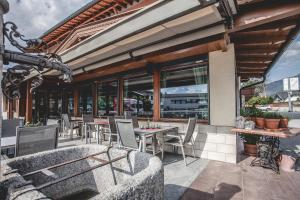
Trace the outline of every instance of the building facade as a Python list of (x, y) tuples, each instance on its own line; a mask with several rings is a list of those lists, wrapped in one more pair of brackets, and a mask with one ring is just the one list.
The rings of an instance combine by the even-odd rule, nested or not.
[[(196, 152), (199, 157), (235, 163), (237, 162), (238, 138), (230, 130), (239, 114), (240, 83), (253, 77), (264, 78), (266, 73), (292, 39), (299, 29), (300, 2), (296, 1), (246, 0), (190, 0), (186, 1), (178, 0), (108, 0), (104, 1), (94, 0), (61, 22), (41, 36), (51, 51), (60, 55), (73, 71), (73, 82), (68, 85), (58, 80), (60, 74), (55, 71), (48, 71), (43, 74), (47, 77), (42, 86), (31, 95), (30, 91), (30, 76), (23, 85), (21, 99), (15, 102), (8, 102), (8, 113), (13, 113), (14, 106), (15, 116), (24, 116), (28, 122), (37, 121), (44, 121), (48, 118), (58, 118), (63, 112), (75, 116), (80, 116), (86, 112), (98, 117), (113, 115), (122, 115), (127, 112), (137, 116), (142, 120), (152, 119), (158, 123), (173, 123), (182, 128), (189, 117), (197, 116), (199, 124), (194, 136), (196, 140)], [(13, 117), (14, 113), (7, 116)]]

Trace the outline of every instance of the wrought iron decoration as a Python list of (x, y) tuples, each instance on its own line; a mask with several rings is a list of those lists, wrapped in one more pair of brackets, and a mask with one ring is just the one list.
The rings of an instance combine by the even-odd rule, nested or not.
[(31, 87), (31, 92), (32, 92), (43, 83), (43, 75), (42, 73), (48, 70), (55, 70), (59, 71), (64, 75), (62, 79), (66, 82), (71, 82), (72, 78), (72, 71), (67, 65), (62, 62), (61, 58), (56, 54), (46, 52), (48, 50), (47, 44), (40, 39), (25, 39), (23, 35), (17, 30), (17, 26), (12, 22), (5, 22), (3, 31), (5, 37), (10, 43), (10, 44), (20, 50), (22, 52), (17, 52), (6, 50), (2, 47), (1, 52), (3, 56), (3, 60), (4, 64), (9, 64), (11, 62), (19, 64), (7, 69), (7, 73), (4, 74), (1, 84), (2, 89), (3, 93), (7, 98), (11, 99), (20, 97), (20, 93), (19, 91), (21, 83), (34, 71), (38, 72), (38, 75), (32, 78)]

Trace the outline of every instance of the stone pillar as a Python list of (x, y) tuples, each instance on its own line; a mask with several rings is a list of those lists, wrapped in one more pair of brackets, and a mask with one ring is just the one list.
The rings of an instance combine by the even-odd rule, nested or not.
[[(4, 50), (3, 45), (4, 45), (3, 32), (3, 15), (9, 11), (9, 5), (7, 0), (0, 0), (0, 36), (0, 45), (1, 49), (0, 60), (0, 83), (2, 80), (2, 75), (3, 63), (3, 59), (2, 55)], [(0, 90), (0, 155), (1, 153), (1, 144), (2, 126), (2, 102), (3, 96), (1, 88)], [(1, 155), (0, 157), (0, 172), (1, 172)], [(0, 179), (2, 178), (1, 174), (0, 175)]]
[(209, 77), (210, 99), (210, 125), (223, 126), (235, 126), (236, 110), (236, 83), (235, 60), (234, 45), (229, 43), (227, 52), (219, 51), (209, 52)]

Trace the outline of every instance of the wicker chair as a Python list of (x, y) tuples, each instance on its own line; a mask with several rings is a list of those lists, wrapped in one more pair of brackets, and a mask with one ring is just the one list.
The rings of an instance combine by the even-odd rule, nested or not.
[(163, 160), (164, 152), (164, 147), (165, 145), (169, 145), (175, 147), (180, 147), (182, 151), (183, 158), (185, 163), (185, 165), (187, 165), (185, 157), (185, 153), (184, 148), (185, 146), (189, 145), (192, 147), (193, 155), (195, 158), (195, 153), (194, 142), (192, 136), (194, 132), (196, 126), (197, 118), (189, 118), (187, 129), (183, 132), (178, 132), (178, 134), (176, 135), (166, 135), (166, 139), (167, 138), (169, 139), (165, 141), (161, 141), (160, 139), (162, 154), (162, 158)]
[(53, 149), (57, 148), (58, 138), (58, 126), (56, 125), (48, 125), (50, 126), (30, 127), (17, 128), (17, 132), (16, 151), (16, 156), (21, 156), (39, 152)]

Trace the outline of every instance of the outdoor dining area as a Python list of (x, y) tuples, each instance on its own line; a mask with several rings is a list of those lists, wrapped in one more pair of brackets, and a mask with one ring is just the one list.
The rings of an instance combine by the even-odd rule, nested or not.
[(1, 140), (2, 151), (3, 153), (2, 157), (14, 157), (36, 153), (47, 150), (58, 148), (59, 139), (67, 139), (72, 140), (77, 137), (86, 144), (90, 144), (92, 139), (96, 141), (96, 144), (111, 146), (118, 148), (133, 149), (142, 152), (150, 152), (154, 155), (160, 153), (163, 160), (164, 146), (172, 146), (174, 150), (180, 148), (186, 165), (184, 149), (186, 145), (192, 146), (194, 158), (195, 154), (193, 136), (196, 126), (197, 118), (189, 118), (185, 131), (179, 131), (178, 127), (170, 125), (168, 126), (153, 122), (147, 121), (138, 121), (137, 116), (110, 116), (106, 118), (95, 118), (91, 115), (83, 113), (82, 117), (71, 117), (67, 114), (62, 114), (61, 120), (48, 120), (47, 125), (41, 126), (36, 125), (24, 124), (24, 120), (18, 119), (3, 120), (3, 133)]

